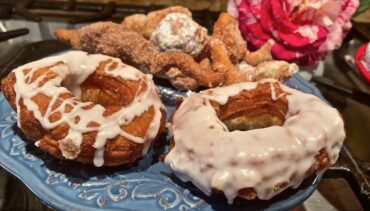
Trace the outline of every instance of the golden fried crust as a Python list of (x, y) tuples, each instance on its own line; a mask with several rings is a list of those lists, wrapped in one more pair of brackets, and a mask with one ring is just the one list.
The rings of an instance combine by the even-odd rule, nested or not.
[[(218, 104), (217, 102), (211, 101), (211, 104), (214, 108), (219, 119), (227, 126), (230, 131), (235, 130), (246, 130), (267, 127), (274, 125), (283, 125), (285, 120), (285, 116), (288, 110), (288, 102), (285, 96), (281, 97), (276, 100), (271, 100), (271, 88), (269, 84), (259, 84), (255, 89), (241, 92), (237, 95), (230, 98), (226, 104), (222, 105)], [(305, 176), (307, 177), (315, 173), (328, 167), (330, 163), (330, 160), (326, 151), (322, 148), (315, 157), (315, 161), (307, 171)], [(254, 187), (246, 187), (238, 191), (238, 197), (248, 200), (254, 200), (258, 198), (257, 194)], [(289, 184), (285, 183), (278, 184), (274, 187), (274, 191), (279, 192)], [(274, 91), (277, 96), (284, 93), (283, 92), (278, 84), (274, 84)], [(177, 107), (171, 116), (170, 121), (171, 123), (173, 121), (173, 117), (180, 106), (182, 102), (181, 98), (178, 102)], [(223, 194), (222, 190), (213, 189), (213, 195), (217, 196)], [(175, 145), (173, 137), (170, 142), (169, 151), (172, 150)]]
[(246, 62), (251, 65), (254, 66), (256, 66), (261, 63), (264, 62), (272, 60), (271, 50), (272, 46), (270, 43), (271, 42), (266, 42), (261, 48), (256, 51), (252, 52), (248, 52), (245, 57)]
[(142, 35), (144, 35), (146, 29), (147, 17), (146, 15), (142, 14), (135, 14), (130, 16), (129, 16), (125, 18), (122, 22), (122, 24), (128, 27), (138, 33)]
[(178, 68), (186, 75), (197, 80), (200, 85), (206, 87), (213, 87), (221, 85), (224, 83), (224, 72), (219, 72), (213, 69), (208, 65), (200, 65), (196, 62), (194, 60), (190, 55), (179, 52), (164, 52), (157, 55), (155, 62), (156, 65), (153, 73), (156, 75), (165, 74), (163, 73), (174, 67)]
[[(142, 86), (139, 85), (140, 81), (126, 81), (116, 78), (108, 77), (102, 74), (106, 64), (101, 64), (97, 71), (88, 77), (85, 82), (81, 85), (82, 95), (85, 101), (89, 101), (95, 103), (101, 103), (106, 109), (104, 115), (108, 116), (114, 113), (134, 100), (136, 94), (146, 90), (146, 85)], [(16, 100), (15, 92), (13, 87), (16, 81), (15, 75), (13, 72), (1, 81), (1, 87), (5, 97), (15, 111), (19, 112), (22, 133), (31, 141), (38, 141), (38, 144), (41, 149), (58, 158), (64, 159), (59, 148), (59, 140), (62, 140), (68, 134), (69, 126), (64, 123), (57, 126), (49, 130), (45, 130), (40, 123), (34, 116), (32, 112), (28, 110), (23, 103), (22, 97), (19, 102), (20, 110), (17, 111), (15, 100)], [(121, 136), (107, 140), (104, 153), (104, 166), (111, 166), (124, 165), (128, 166), (133, 165), (135, 161), (141, 157), (143, 145), (134, 142)], [(139, 137), (144, 137), (154, 117), (155, 109), (151, 107), (145, 112), (136, 118), (129, 124), (121, 126), (122, 130)], [(80, 152), (75, 160), (82, 163), (92, 164), (96, 150), (93, 146), (96, 136), (96, 132), (83, 133), (83, 139), (80, 148)], [(38, 104), (41, 114), (44, 115), (50, 102), (50, 98), (40, 93), (31, 99)], [(59, 106), (63, 100), (74, 97), (71, 93), (65, 93), (60, 96), (53, 106)], [(162, 115), (160, 128), (157, 135), (156, 140), (164, 129), (165, 119), (166, 114), (164, 110), (161, 110)], [(59, 120), (62, 115), (58, 112), (54, 112), (49, 118), (51, 122)], [(44, 71), (48, 68), (43, 68), (35, 72), (36, 77)], [(93, 127), (98, 125), (98, 123), (91, 122), (89, 126)], [(76, 118), (75, 121), (80, 121)]]
[(186, 8), (185, 7), (177, 6), (172, 6), (174, 7), (169, 7), (161, 10), (157, 10), (149, 13), (147, 15), (141, 14), (137, 14), (126, 17), (122, 22), (122, 24), (141, 34), (146, 38), (149, 39), (151, 35), (158, 25), (162, 20), (164, 18), (169, 14), (172, 13), (181, 13), (190, 17), (192, 16), (191, 12)]
[(209, 42), (207, 48), (208, 48), (210, 53), (210, 57), (212, 61), (212, 69), (216, 72), (223, 73), (224, 75), (224, 84), (227, 85), (240, 82), (247, 81), (247, 76), (237, 69), (230, 59), (228, 53), (227, 49), (224, 43), (220, 40), (216, 38), (212, 37)]
[[(32, 112), (27, 110), (28, 109), (21, 109), (19, 115), (21, 116), (20, 123), (25, 127), (21, 129), (25, 131), (24, 134), (28, 139), (33, 140), (37, 140), (41, 138), (46, 132), (42, 127), (38, 120), (35, 119)], [(8, 101), (13, 109), (13, 110), (17, 111), (15, 100), (16, 102), (16, 94), (13, 88), (16, 80), (15, 73), (11, 73), (1, 81), (1, 89), (5, 97)], [(23, 103), (23, 99), (20, 99), (20, 100), (19, 104), (21, 108), (25, 108), (25, 107)]]
[(65, 43), (70, 44), (73, 48), (77, 49), (81, 49), (80, 42), (79, 34), (76, 30), (66, 29), (59, 29), (55, 31), (54, 34), (59, 40)]
[(1, 89), (5, 97), (9, 102), (14, 111), (15, 109), (16, 111), (15, 97), (16, 99), (14, 88), (10, 85), (13, 84), (14, 84), (16, 80), (15, 74), (12, 71), (9, 75), (1, 80)]
[(214, 31), (213, 32), (212, 37), (218, 39), (225, 44), (230, 60), (235, 64), (238, 63), (244, 59), (247, 53), (246, 43), (243, 38), (241, 34), (237, 20), (233, 17), (227, 13), (222, 12), (213, 27)]
[(274, 60), (273, 61), (269, 61), (263, 62), (257, 65), (255, 70), (254, 71), (250, 76), (252, 81), (257, 81), (266, 78), (273, 78), (279, 80), (283, 80), (281, 79), (292, 77), (294, 73), (298, 71), (298, 66), (290, 64), (284, 61), (280, 61)]

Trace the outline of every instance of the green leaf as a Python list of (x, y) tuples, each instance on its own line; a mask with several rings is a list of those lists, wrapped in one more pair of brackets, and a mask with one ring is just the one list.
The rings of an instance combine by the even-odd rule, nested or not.
[(355, 14), (355, 16), (358, 15), (363, 12), (370, 8), (370, 0), (360, 0), (360, 4)]

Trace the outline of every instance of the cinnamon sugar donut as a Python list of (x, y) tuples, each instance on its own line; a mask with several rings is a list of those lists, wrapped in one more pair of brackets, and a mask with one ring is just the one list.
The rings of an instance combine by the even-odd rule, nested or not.
[(96, 166), (104, 166), (131, 165), (143, 155), (147, 153), (149, 147), (162, 131), (165, 119), (165, 108), (161, 101), (151, 75), (147, 75), (115, 58), (98, 54), (92, 55), (78, 51), (73, 51), (62, 55), (47, 58), (24, 65), (12, 71), (1, 83), (3, 94), (17, 113), (18, 126), (29, 140), (35, 141), (36, 146), (56, 157), (63, 159), (73, 160), (83, 163), (92, 163)]
[(169, 165), (178, 177), (184, 181), (190, 181), (207, 195), (217, 192), (223, 192), (231, 204), (236, 196), (250, 200), (258, 198), (264, 200), (269, 199), (289, 187), (297, 188), (305, 178), (318, 171), (325, 169), (336, 161), (345, 136), (343, 120), (337, 110), (329, 106), (315, 96), (292, 89), (275, 80), (270, 79), (257, 82), (246, 82), (219, 88), (211, 89), (192, 95), (185, 99), (175, 112), (169, 125), (172, 139), (169, 152), (165, 158), (165, 163)]

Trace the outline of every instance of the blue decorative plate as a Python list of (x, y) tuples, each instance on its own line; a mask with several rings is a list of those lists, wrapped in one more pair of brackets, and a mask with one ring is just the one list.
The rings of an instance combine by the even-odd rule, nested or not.
[[(158, 146), (153, 149), (141, 160), (135, 166), (128, 169), (114, 168), (96, 168), (92, 166), (58, 160), (42, 152), (32, 145), (27, 143), (16, 125), (16, 115), (0, 92), (0, 165), (23, 182), (33, 193), (49, 206), (58, 210), (97, 210), (102, 207), (108, 210), (143, 210), (147, 208), (151, 210), (187, 210), (191, 209), (208, 210), (249, 210), (253, 209), (276, 210), (285, 210), (290, 209), (300, 204), (310, 196), (316, 188), (322, 176), (322, 173), (309, 178), (297, 189), (289, 189), (268, 201), (250, 201), (236, 200), (233, 205), (228, 205), (225, 198), (207, 197), (189, 183), (183, 183), (171, 174), (170, 169), (158, 160), (159, 155), (166, 150), (162, 145), (167, 142), (165, 135), (161, 139), (162, 147)], [(319, 91), (297, 75), (285, 82), (289, 86), (317, 96), (323, 99)], [(164, 103), (168, 106), (169, 117), (174, 107), (175, 96), (183, 94), (163, 86), (159, 87)]]

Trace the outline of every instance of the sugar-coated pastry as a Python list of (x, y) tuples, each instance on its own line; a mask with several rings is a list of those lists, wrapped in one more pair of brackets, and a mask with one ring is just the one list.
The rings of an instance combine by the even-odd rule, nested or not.
[(144, 36), (145, 38), (149, 39), (151, 36), (153, 32), (158, 26), (163, 19), (169, 14), (174, 13), (180, 13), (189, 17), (193, 16), (192, 15), (190, 11), (186, 8), (181, 6), (173, 6), (167, 8), (150, 12), (146, 15), (142, 14), (136, 14), (126, 17), (122, 22), (122, 24), (130, 28)]
[(150, 37), (150, 41), (161, 51), (169, 51), (184, 52), (189, 54), (194, 57), (197, 57), (202, 51), (208, 40), (207, 30), (203, 27), (198, 24), (186, 15), (179, 13), (171, 13), (166, 16), (159, 24)]
[[(238, 22), (233, 17), (226, 13), (221, 13), (213, 28), (213, 34), (209, 36), (204, 28), (194, 22), (189, 14), (168, 8), (168, 10), (159, 10), (156, 17), (142, 15), (130, 16), (132, 23), (128, 24), (118, 24), (110, 22), (100, 22), (91, 24), (75, 30), (65, 29), (59, 29), (55, 31), (55, 36), (60, 40), (69, 44), (76, 50), (81, 50), (91, 53), (99, 53), (120, 58), (123, 62), (133, 66), (146, 73), (151, 73), (155, 76), (166, 79), (176, 88), (180, 90), (194, 90), (200, 87), (209, 88), (247, 81), (255, 81), (265, 77), (274, 78), (280, 80), (291, 77), (298, 69), (297, 65), (271, 59), (271, 44), (267, 43), (257, 51), (249, 52), (239, 30)], [(144, 37), (138, 28), (142, 25), (139, 20), (145, 19), (158, 21), (157, 28), (151, 31), (151, 41)], [(247, 72), (239, 68), (245, 63), (252, 67)], [(135, 26), (133, 19), (138, 19)]]

